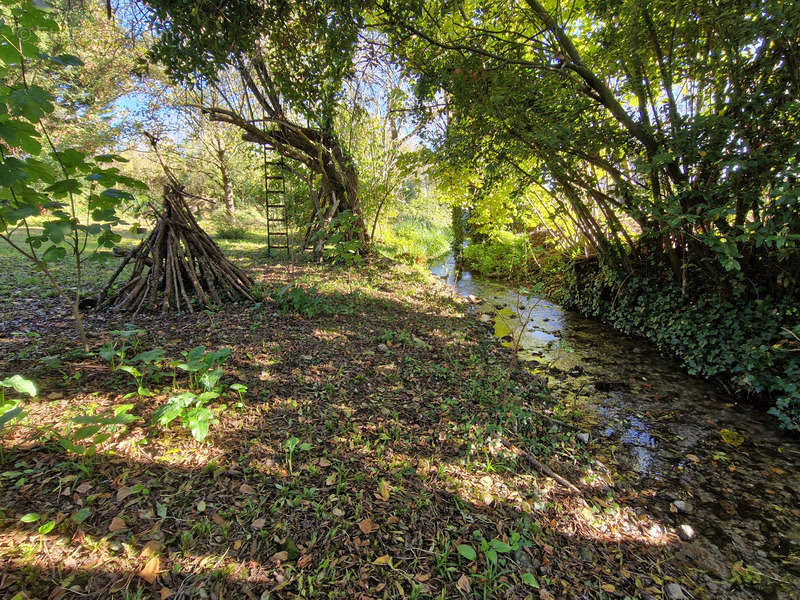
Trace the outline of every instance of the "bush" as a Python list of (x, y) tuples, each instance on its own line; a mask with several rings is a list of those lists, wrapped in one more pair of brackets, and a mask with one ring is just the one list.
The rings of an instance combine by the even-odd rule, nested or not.
[(487, 276), (508, 279), (519, 279), (527, 277), (536, 271), (537, 265), (533, 257), (533, 250), (526, 235), (516, 235), (505, 231), (494, 234), (489, 240), (468, 245), (464, 250), (464, 265), (469, 269)]
[(587, 268), (574, 265), (567, 274), (560, 300), (568, 307), (579, 311), (587, 316), (605, 321), (624, 333), (641, 335), (655, 342), (659, 349), (680, 359), (689, 372), (706, 378), (724, 381), (737, 392), (769, 398), (773, 404), (770, 413), (778, 417), (784, 429), (800, 430), (800, 307), (790, 299), (776, 299), (764, 291), (759, 295), (740, 282), (725, 295), (710, 282), (684, 296), (679, 285), (659, 276), (630, 276), (593, 264)]

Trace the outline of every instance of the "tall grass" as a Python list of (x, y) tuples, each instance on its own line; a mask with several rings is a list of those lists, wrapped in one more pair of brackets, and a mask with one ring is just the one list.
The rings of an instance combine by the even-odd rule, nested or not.
[(450, 226), (441, 224), (420, 216), (407, 216), (393, 220), (386, 228), (381, 239), (376, 245), (379, 250), (390, 257), (410, 264), (417, 263), (422, 264), (442, 256), (449, 252), (450, 242), (452, 235)]

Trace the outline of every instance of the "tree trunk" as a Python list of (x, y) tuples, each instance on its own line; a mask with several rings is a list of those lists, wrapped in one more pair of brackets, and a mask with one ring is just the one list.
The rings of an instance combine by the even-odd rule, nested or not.
[(223, 190), (225, 209), (228, 217), (232, 224), (236, 224), (235, 206), (233, 188), (231, 180), (226, 156), (224, 150), (220, 150), (217, 152), (218, 156)]

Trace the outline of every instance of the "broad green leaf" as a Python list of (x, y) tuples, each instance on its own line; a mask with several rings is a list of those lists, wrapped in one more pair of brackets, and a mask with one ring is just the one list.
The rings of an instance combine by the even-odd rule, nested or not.
[(41, 258), (44, 262), (55, 262), (60, 260), (64, 258), (67, 254), (66, 249), (59, 246), (52, 245), (48, 247), (42, 255)]
[(44, 535), (50, 533), (55, 527), (56, 523), (52, 520), (51, 520), (41, 525), (38, 529), (38, 533)]
[(511, 552), (512, 548), (510, 545), (496, 538), (491, 540), (490, 547), (494, 550), (499, 553), (506, 553)]
[(38, 521), (40, 519), (40, 515), (37, 513), (27, 513), (20, 518), (20, 522), (25, 523), (30, 523)]
[(91, 516), (91, 509), (84, 507), (78, 511), (71, 517), (74, 522), (79, 525), (83, 523), (87, 519)]
[(30, 397), (34, 397), (38, 394), (35, 385), (32, 381), (25, 378), (17, 374), (12, 376), (0, 381), (0, 385), (7, 388), (13, 388), (17, 392), (29, 395)]
[(0, 413), (0, 430), (7, 424), (16, 419), (22, 418), (24, 415), (23, 409), (20, 405), (3, 413)]
[(464, 544), (459, 544), (457, 548), (458, 553), (468, 561), (473, 561), (477, 558), (477, 554), (474, 548), (470, 545)]

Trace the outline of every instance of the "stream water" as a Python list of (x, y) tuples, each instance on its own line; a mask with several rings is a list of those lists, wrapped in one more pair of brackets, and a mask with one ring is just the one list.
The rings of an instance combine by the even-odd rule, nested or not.
[[(621, 334), (608, 326), (562, 308), (546, 300), (521, 294), (507, 285), (474, 277), (464, 270), (458, 278), (452, 258), (430, 270), (471, 303), (478, 319), (491, 324), (500, 313), (515, 333), (522, 329), (519, 358), (547, 377), (549, 388), (558, 400), (586, 416), (580, 425), (595, 451), (614, 472), (621, 491), (669, 527), (691, 526), (695, 536), (678, 550), (685, 557), (687, 568), (703, 569), (707, 574), (707, 586), (695, 597), (800, 599), (800, 441), (782, 433), (761, 409), (732, 402), (724, 390), (686, 374), (676, 362), (662, 356), (648, 340)], [(762, 574), (758, 585), (731, 584), (737, 576), (736, 563)], [(721, 431), (731, 430), (744, 437), (741, 445), (731, 445), (722, 438)]]

